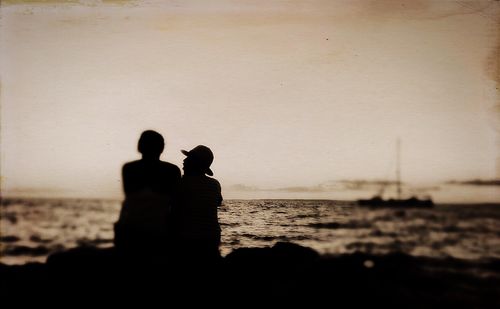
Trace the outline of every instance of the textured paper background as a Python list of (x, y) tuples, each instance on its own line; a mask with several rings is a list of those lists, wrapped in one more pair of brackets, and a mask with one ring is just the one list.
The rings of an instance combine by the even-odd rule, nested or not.
[[(500, 178), (499, 147), (499, 1), (414, 1), (1, 1), (1, 170), (3, 195), (121, 197), (120, 168), (124, 162), (137, 158), (136, 142), (143, 129), (156, 129), (166, 137), (167, 147), (163, 159), (182, 165), (180, 150), (203, 144), (210, 146), (216, 154), (213, 170), (223, 185), (226, 197), (266, 197), (345, 198), (342, 180), (385, 180), (393, 178), (396, 138), (402, 138), (402, 180), (424, 191), (449, 180), (490, 179)], [(500, 197), (498, 187), (481, 186), (467, 196), (489, 201)], [(463, 189), (446, 194), (463, 194)]]

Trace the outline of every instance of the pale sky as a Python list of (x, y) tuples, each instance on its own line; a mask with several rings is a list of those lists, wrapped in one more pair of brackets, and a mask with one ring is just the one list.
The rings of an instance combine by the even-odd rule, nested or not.
[(4, 195), (29, 192), (46, 195), (121, 197), (120, 169), (124, 162), (140, 158), (135, 148), (142, 130), (153, 129), (163, 134), (167, 143), (163, 159), (182, 166), (183, 155), (179, 151), (201, 144), (209, 146), (216, 155), (212, 169), (227, 193), (237, 184), (261, 188), (310, 187), (341, 179), (386, 179), (394, 176), (396, 138), (401, 138), (403, 182), (428, 184), (451, 179), (499, 178), (499, 126), (498, 60), (500, 8), (499, 1), (271, 1), (76, 1), (64, 4), (60, 1), (2, 1), (1, 13), (1, 186)]

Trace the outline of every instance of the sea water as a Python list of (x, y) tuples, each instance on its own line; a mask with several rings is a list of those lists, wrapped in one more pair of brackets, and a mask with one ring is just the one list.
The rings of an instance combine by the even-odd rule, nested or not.
[[(374, 254), (403, 253), (415, 256), (424, 256), (441, 259), (449, 257), (472, 260), (500, 259), (500, 204), (471, 204), (467, 205), (443, 204), (431, 209), (374, 209), (357, 206), (355, 202), (328, 200), (226, 200), (218, 211), (222, 232), (221, 252), (224, 256), (236, 248), (271, 246), (280, 241), (292, 242), (313, 248), (323, 254), (345, 254), (359, 252)], [(0, 210), (0, 262), (6, 264), (22, 264), (28, 262), (44, 262), (49, 254), (77, 246), (109, 247), (113, 245), (113, 225), (117, 220), (121, 206), (120, 200), (82, 199), (46, 199), (20, 198), (3, 200)]]

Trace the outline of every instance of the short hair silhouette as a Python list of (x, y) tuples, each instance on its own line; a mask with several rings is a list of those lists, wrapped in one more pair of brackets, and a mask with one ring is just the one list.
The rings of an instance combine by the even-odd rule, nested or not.
[(165, 144), (162, 135), (155, 131), (151, 130), (145, 130), (141, 135), (138, 144), (138, 150), (141, 154), (146, 155), (159, 155), (163, 152)]

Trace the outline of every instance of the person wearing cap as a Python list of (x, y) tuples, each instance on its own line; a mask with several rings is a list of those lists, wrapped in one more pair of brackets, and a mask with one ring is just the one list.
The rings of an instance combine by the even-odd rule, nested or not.
[(192, 258), (209, 260), (220, 257), (219, 248), (221, 236), (221, 231), (218, 220), (218, 208), (222, 202), (221, 186), (217, 180), (209, 176), (214, 176), (210, 167), (214, 159), (214, 155), (210, 149), (203, 145), (199, 145), (189, 151), (181, 150), (186, 157), (183, 162), (183, 168), (184, 174), (180, 183), (176, 201), (173, 211), (173, 218), (175, 227), (174, 236), (178, 252), (188, 259)]
[(177, 189), (181, 179), (181, 171), (176, 165), (160, 160), (160, 156), (164, 149), (165, 144), (162, 135), (152, 130), (147, 130), (141, 134), (138, 144), (138, 150), (142, 155), (142, 159), (124, 164), (122, 171), (123, 187), (125, 196), (119, 218), (114, 227), (115, 231), (115, 237), (114, 242), (117, 249), (130, 255), (146, 257), (157, 254), (163, 255), (168, 249), (169, 234), (167, 224), (174, 193)]

